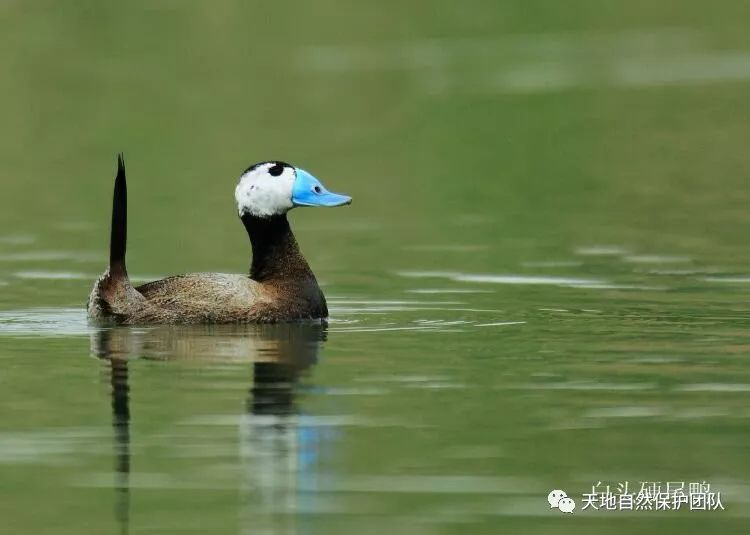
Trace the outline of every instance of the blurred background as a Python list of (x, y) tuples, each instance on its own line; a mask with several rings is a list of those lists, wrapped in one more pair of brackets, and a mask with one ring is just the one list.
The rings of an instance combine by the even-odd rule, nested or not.
[[(498, 533), (661, 533), (665, 531), (745, 533), (750, 513), (750, 304), (750, 151), (750, 6), (745, 0), (621, 2), (607, 1), (331, 2), (156, 1), (121, 4), (4, 1), (0, 7), (0, 353), (0, 516), (13, 533), (351, 533)], [(354, 196), (352, 207), (335, 210), (297, 210), (290, 216), (300, 244), (330, 300), (330, 327), (313, 331), (99, 330), (86, 325), (84, 306), (93, 281), (105, 267), (116, 152), (125, 152), (129, 179), (128, 271), (139, 281), (187, 271), (247, 271), (249, 243), (234, 209), (233, 189), (241, 171), (258, 160), (281, 159), (307, 169), (333, 190)], [(706, 481), (721, 493), (725, 511), (581, 511), (581, 495), (597, 482)], [(580, 505), (572, 516), (550, 510), (545, 497), (552, 488), (565, 489)]]

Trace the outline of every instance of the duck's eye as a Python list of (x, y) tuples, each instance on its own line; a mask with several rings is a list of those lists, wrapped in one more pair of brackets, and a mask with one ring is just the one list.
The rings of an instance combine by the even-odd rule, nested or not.
[(320, 186), (316, 185), (313, 189), (313, 191), (317, 194), (321, 194), (322, 192), (322, 188)]
[(283, 165), (277, 163), (268, 169), (268, 173), (272, 176), (276, 177), (281, 175), (283, 173), (283, 169), (284, 169)]

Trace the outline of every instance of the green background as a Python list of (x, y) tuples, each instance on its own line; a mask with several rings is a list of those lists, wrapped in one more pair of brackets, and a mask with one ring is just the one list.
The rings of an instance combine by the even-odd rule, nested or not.
[[(0, 516), (11, 533), (384, 533), (665, 533), (746, 533), (750, 508), (749, 398), (750, 194), (750, 7), (747, 2), (484, 1), (420, 2), (76, 2), (4, 2), (0, 9), (0, 388)], [(283, 341), (300, 333), (198, 329), (114, 330), (115, 342), (129, 356), (130, 467), (129, 492), (117, 488), (116, 461), (123, 453), (112, 427), (110, 365), (89, 355), (103, 333), (87, 326), (83, 309), (92, 282), (105, 267), (115, 153), (125, 151), (129, 178), (129, 272), (143, 280), (188, 271), (245, 272), (250, 249), (232, 203), (239, 172), (258, 160), (281, 159), (311, 171), (333, 190), (353, 195), (352, 207), (334, 210), (297, 210), (290, 216), (298, 238), (329, 299), (332, 319), (322, 343), (303, 337), (305, 368), (282, 390), (295, 399), (286, 414), (260, 415), (247, 408), (259, 381), (256, 363), (293, 361), (299, 355)], [(705, 481), (722, 494), (725, 512), (582, 512), (581, 495), (597, 482)], [(579, 504), (573, 516), (549, 510), (545, 497), (552, 488), (564, 488)]]

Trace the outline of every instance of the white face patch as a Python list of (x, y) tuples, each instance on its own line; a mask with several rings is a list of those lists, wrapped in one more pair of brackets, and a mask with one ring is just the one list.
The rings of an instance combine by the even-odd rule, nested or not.
[(283, 214), (293, 207), (292, 196), (293, 187), (296, 177), (296, 173), (293, 167), (284, 166), (279, 174), (278, 162), (266, 162), (256, 166), (242, 175), (235, 191), (235, 197), (237, 204), (239, 215), (250, 214), (259, 217), (267, 217)]

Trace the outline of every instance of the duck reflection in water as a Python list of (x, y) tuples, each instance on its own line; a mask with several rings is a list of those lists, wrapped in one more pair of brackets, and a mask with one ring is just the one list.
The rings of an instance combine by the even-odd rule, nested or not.
[(145, 330), (126, 327), (117, 327), (96, 331), (91, 336), (91, 353), (107, 362), (111, 385), (112, 422), (115, 442), (116, 498), (115, 515), (123, 533), (128, 533), (130, 521), (131, 417), (129, 406), (129, 366), (135, 365), (134, 359), (227, 361), (252, 363), (253, 373), (246, 403), (246, 413), (240, 419), (240, 437), (239, 452), (242, 474), (241, 492), (242, 504), (240, 533), (289, 533), (295, 531), (293, 512), (299, 508), (297, 486), (322, 444), (317, 428), (300, 426), (295, 403), (295, 391), (300, 374), (316, 363), (327, 332), (325, 324), (280, 324), (275, 325), (211, 326), (164, 326)]

